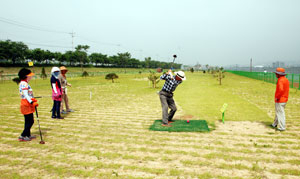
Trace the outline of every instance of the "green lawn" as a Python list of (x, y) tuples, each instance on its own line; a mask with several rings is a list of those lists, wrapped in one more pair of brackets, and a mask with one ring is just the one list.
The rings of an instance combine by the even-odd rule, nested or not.
[[(260, 107), (257, 103), (267, 105), (264, 107), (268, 107), (274, 105), (273, 100), (274, 92), (275, 88), (274, 85), (260, 81), (250, 79), (237, 76), (227, 73), (223, 80), (223, 84), (219, 86), (217, 79), (212, 77), (212, 75), (208, 74), (204, 75), (200, 73), (195, 73), (193, 74), (188, 74), (188, 80), (184, 84), (179, 87), (175, 94), (176, 101), (180, 104), (187, 115), (192, 115), (198, 118), (213, 122), (221, 119), (221, 114), (220, 110), (224, 103), (228, 104), (227, 110), (225, 114), (225, 120), (236, 121), (263, 121), (267, 122), (272, 120), (267, 114), (265, 110)], [(252, 103), (253, 100), (256, 103)]]

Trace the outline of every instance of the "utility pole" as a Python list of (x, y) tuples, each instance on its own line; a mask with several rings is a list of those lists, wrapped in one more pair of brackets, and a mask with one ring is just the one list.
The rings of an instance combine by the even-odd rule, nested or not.
[(252, 72), (252, 57), (250, 60), (250, 72)]
[(75, 33), (72, 31), (70, 34), (72, 38), (72, 52), (74, 48), (74, 41)]

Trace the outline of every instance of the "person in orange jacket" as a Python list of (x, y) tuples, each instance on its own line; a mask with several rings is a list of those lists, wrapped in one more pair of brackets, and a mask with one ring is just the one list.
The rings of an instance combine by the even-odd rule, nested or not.
[(35, 136), (31, 136), (31, 131), (30, 133), (31, 128), (34, 123), (34, 117), (33, 113), (35, 112), (35, 109), (38, 105), (37, 100), (34, 98), (32, 89), (28, 83), (32, 78), (35, 75), (29, 69), (23, 68), (19, 71), (18, 75), (20, 80), (19, 87), (19, 91), (21, 98), (20, 112), (24, 115), (25, 122), (24, 129), (21, 135), (18, 139), (20, 141), (32, 141), (30, 140), (36, 138)]
[(285, 126), (286, 121), (285, 114), (285, 107), (288, 100), (289, 92), (289, 82), (287, 78), (284, 76), (286, 76), (285, 69), (283, 68), (277, 68), (275, 72), (277, 78), (278, 78), (275, 95), (275, 117), (272, 127), (277, 128), (277, 130), (282, 131), (286, 130), (286, 124)]

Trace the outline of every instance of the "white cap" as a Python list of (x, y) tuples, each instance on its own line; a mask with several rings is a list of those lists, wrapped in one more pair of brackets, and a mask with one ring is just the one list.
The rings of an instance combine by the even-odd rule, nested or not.
[(60, 72), (60, 69), (57, 67), (53, 67), (51, 71), (51, 73), (58, 72), (56, 71)]
[(185, 73), (182, 71), (177, 71), (179, 72), (174, 72), (177, 76), (183, 80), (183, 81), (186, 80)]

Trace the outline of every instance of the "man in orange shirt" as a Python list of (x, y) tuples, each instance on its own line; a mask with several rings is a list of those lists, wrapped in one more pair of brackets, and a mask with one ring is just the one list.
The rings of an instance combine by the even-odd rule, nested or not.
[(275, 117), (272, 127), (278, 127), (276, 128), (280, 131), (282, 131), (286, 130), (285, 122), (286, 120), (285, 115), (285, 111), (284, 111), (286, 104), (288, 100), (289, 92), (289, 82), (287, 78), (284, 76), (286, 75), (285, 70), (284, 68), (277, 68), (275, 73), (277, 78), (278, 78), (275, 95)]

